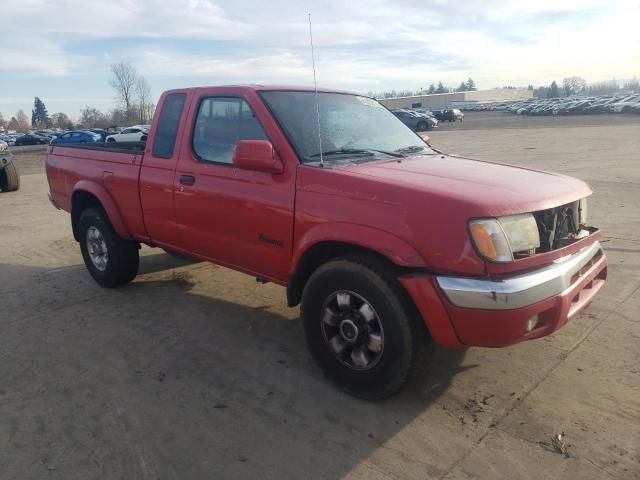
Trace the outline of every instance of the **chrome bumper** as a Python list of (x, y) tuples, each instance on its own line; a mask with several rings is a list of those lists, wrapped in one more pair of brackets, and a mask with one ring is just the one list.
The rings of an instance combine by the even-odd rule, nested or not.
[(563, 292), (570, 287), (572, 277), (588, 264), (601, 249), (599, 242), (595, 243), (571, 255), (558, 259), (550, 265), (527, 273), (513, 276), (498, 281), (485, 279), (444, 276), (436, 277), (437, 282), (451, 303), (459, 307), (492, 310), (500, 310), (515, 309), (528, 306)]

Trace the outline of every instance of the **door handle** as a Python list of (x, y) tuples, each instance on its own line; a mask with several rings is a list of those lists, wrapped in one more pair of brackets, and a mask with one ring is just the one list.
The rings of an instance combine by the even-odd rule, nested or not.
[(179, 180), (180, 184), (189, 186), (194, 185), (195, 181), (195, 177), (192, 175), (181, 175)]

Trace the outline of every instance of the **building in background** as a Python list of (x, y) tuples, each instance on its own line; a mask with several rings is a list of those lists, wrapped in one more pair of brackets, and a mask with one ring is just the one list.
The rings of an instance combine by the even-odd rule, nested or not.
[(381, 99), (378, 101), (390, 109), (416, 108), (452, 106), (477, 103), (525, 100), (533, 97), (533, 91), (528, 89), (520, 88), (513, 89), (507, 88), (497, 88), (495, 89), (468, 91), (437, 94), (429, 94)]

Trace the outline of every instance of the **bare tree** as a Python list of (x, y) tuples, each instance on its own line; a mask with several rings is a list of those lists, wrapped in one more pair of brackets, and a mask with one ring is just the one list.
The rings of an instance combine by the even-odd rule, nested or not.
[(109, 112), (108, 111), (107, 117), (110, 122), (110, 126), (121, 126), (127, 124), (127, 118), (125, 110), (115, 108)]
[(85, 128), (106, 128), (109, 122), (108, 118), (99, 110), (93, 107), (86, 106), (80, 113), (79, 124), (80, 125)]
[(153, 116), (153, 112), (155, 107), (151, 100), (151, 90), (146, 78), (139, 76), (136, 85), (136, 91), (138, 102), (140, 124), (146, 124), (151, 122)]
[(131, 121), (135, 99), (136, 89), (138, 78), (137, 72), (134, 66), (129, 63), (124, 62), (121, 62), (110, 65), (112, 76), (108, 82), (116, 92), (116, 97), (126, 113), (127, 121)]
[(15, 118), (17, 130), (21, 132), (25, 132), (29, 130), (31, 125), (29, 120), (27, 116), (24, 111), (21, 109), (16, 112)]
[(586, 85), (586, 81), (580, 77), (575, 76), (571, 77), (563, 78), (563, 83), (564, 91), (566, 96), (574, 95), (583, 93), (585, 89)]
[(70, 118), (66, 114), (62, 112), (58, 112), (51, 115), (50, 119), (52, 126), (61, 129), (73, 129), (73, 123)]

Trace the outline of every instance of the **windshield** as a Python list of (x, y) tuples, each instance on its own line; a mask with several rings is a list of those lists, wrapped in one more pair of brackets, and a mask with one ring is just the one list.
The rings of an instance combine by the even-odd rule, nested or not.
[(436, 154), (426, 143), (379, 103), (367, 97), (347, 94), (318, 92), (321, 137), (319, 138), (315, 91), (264, 91), (260, 94), (284, 130), (303, 163), (318, 163), (320, 155), (320, 139), (324, 161), (368, 161), (414, 154)]

